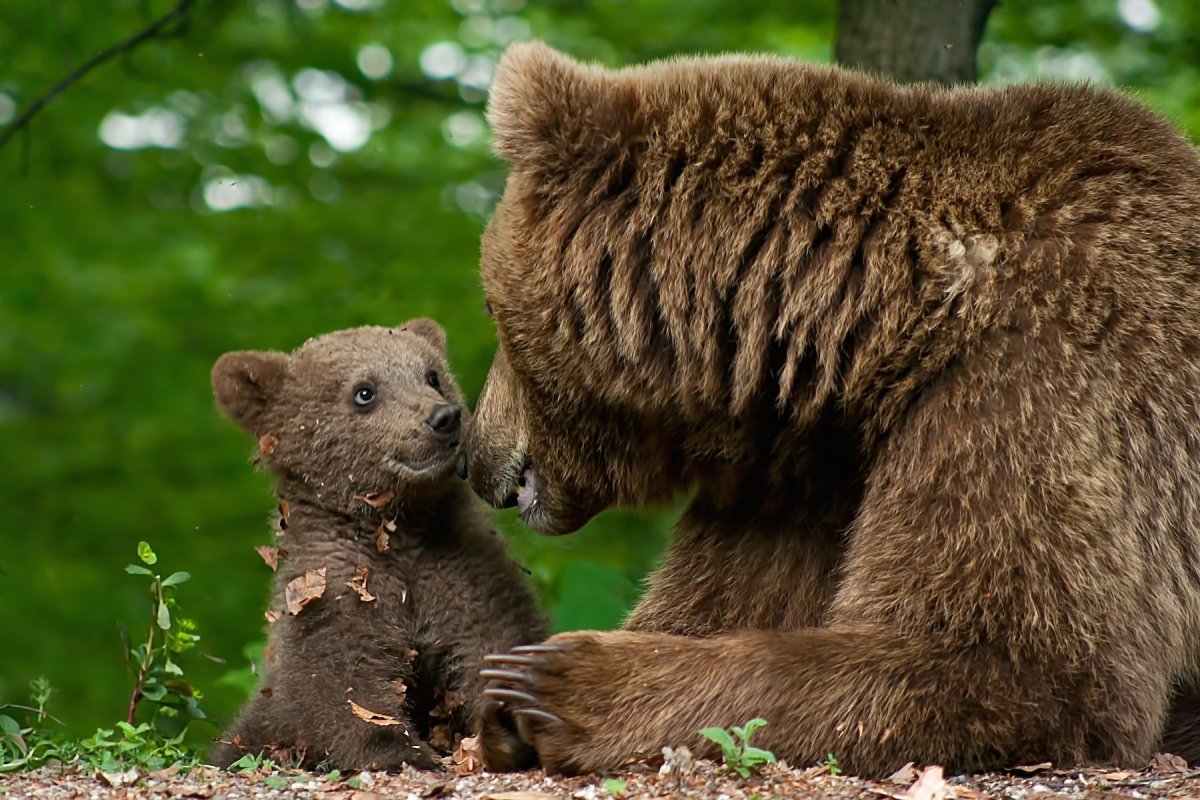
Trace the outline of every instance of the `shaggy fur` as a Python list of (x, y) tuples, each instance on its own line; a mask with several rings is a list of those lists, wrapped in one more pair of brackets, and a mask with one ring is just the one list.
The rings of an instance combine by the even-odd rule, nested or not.
[[(500, 152), (512, 166), (504, 196), (483, 240), (482, 280), (501, 343), (465, 444), (475, 490), (495, 505), (517, 502), (527, 524), (548, 533), (569, 533), (608, 505), (653, 503), (687, 488), (695, 492), (664, 562), (622, 632), (561, 634), (542, 653), (498, 659), (490, 690), (506, 709), (544, 710), (562, 722), (520, 714), (520, 732), (550, 771), (604, 770), (671, 744), (713, 753), (696, 730), (762, 716), (770, 722), (755, 742), (796, 764), (813, 763), (831, 752), (851, 771), (881, 776), (911, 760), (962, 771), (1044, 761), (1142, 764), (1160, 740), (1173, 701), (1197, 681), (1200, 604), (1200, 159), (1179, 131), (1136, 101), (1108, 89), (1060, 85), (943, 89), (898, 86), (864, 75), (766, 57), (696, 58), (613, 71), (583, 66), (539, 44), (513, 45), (499, 63), (488, 111)], [(1194, 757), (1197, 737), (1184, 712), (1165, 739)]]
[[(212, 381), (221, 410), (260, 439), (258, 459), (278, 477), (277, 495), (287, 504), (271, 608), (279, 615), (271, 625), (261, 686), (210, 756), (210, 763), (225, 767), (245, 752), (267, 752), (311, 766), (322, 763), (341, 769), (396, 769), (407, 763), (422, 768), (439, 767), (437, 747), (448, 748), (474, 728), (479, 708), (483, 654), (540, 639), (546, 634), (521, 576), (470, 490), (453, 476), (462, 396), (445, 364), (443, 330), (430, 320), (416, 320), (398, 328), (366, 327), (332, 333), (308, 341), (294, 353), (240, 352), (226, 354), (214, 365)], [(285, 608), (285, 586), (291, 581), (324, 567), (325, 593), (292, 615)], [(376, 725), (355, 714), (349, 701), (395, 720), (396, 724)], [(349, 587), (364, 570), (367, 600)], [(367, 386), (374, 400), (361, 406), (354, 399)]]

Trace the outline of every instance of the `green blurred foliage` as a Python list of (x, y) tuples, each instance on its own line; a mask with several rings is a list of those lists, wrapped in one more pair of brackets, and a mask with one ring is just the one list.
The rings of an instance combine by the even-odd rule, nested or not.
[[(481, 111), (491, 67), (505, 42), (534, 35), (585, 58), (616, 64), (681, 53), (760, 49), (823, 62), (831, 57), (836, 7), (833, 1), (629, 0), (197, 0), (187, 25), (105, 65), (55, 101), (0, 156), (0, 702), (21, 702), (30, 678), (44, 672), (59, 690), (55, 712), (81, 733), (121, 717), (129, 686), (118, 629), (146, 618), (144, 587), (121, 571), (136, 541), (150, 540), (165, 561), (193, 574), (180, 593), (203, 637), (188, 676), (205, 689), (209, 713), (224, 721), (253, 682), (248, 662), (260, 648), (269, 572), (252, 549), (269, 538), (270, 481), (249, 466), (250, 440), (214, 410), (208, 370), (222, 351), (246, 348), (291, 349), (313, 334), (346, 326), (432, 315), (448, 328), (451, 361), (471, 398), (481, 386), (495, 343), (477, 278), (478, 235), (503, 183), (503, 168), (491, 155)], [(981, 55), (985, 81), (1025, 79), (1037, 74), (1109, 81), (1129, 86), (1195, 133), (1200, 131), (1200, 12), (1191, 0), (1006, 0), (995, 13)], [(549, 540), (522, 529), (509, 512), (495, 514), (518, 556), (529, 565), (556, 629), (616, 627), (663, 547), (673, 511), (608, 511), (576, 536)], [(115, 0), (107, 3), (0, 1), (0, 124), (91, 54), (145, 26), (176, 0)]]

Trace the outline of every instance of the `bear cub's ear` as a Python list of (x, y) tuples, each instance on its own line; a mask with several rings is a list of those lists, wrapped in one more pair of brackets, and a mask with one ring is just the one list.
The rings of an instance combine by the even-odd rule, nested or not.
[(281, 392), (287, 373), (289, 357), (283, 353), (273, 352), (236, 351), (222, 355), (214, 365), (210, 376), (218, 404), (224, 413), (250, 433), (257, 435), (266, 432), (260, 430), (265, 412)]
[(443, 328), (435, 321), (429, 318), (417, 318), (400, 325), (398, 330), (413, 333), (427, 340), (436, 348), (439, 353), (444, 353), (446, 348), (446, 335)]

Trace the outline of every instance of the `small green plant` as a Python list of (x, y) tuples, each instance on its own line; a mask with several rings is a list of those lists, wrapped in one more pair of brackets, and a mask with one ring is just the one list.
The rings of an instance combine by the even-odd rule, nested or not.
[(828, 753), (824, 765), (827, 769), (830, 775), (834, 776), (839, 775), (842, 771), (838, 764), (836, 757), (832, 753)]
[(53, 691), (48, 680), (42, 675), (30, 682), (30, 693), (31, 705), (9, 704), (0, 706), (0, 710), (10, 713), (0, 713), (0, 772), (10, 772), (39, 764), (46, 759), (54, 747), (51, 735), (44, 727), (48, 720), (62, 724), (46, 711), (46, 706)]
[(627, 788), (628, 784), (625, 780), (614, 778), (608, 778), (603, 783), (603, 788), (610, 796), (617, 797), (621, 796)]
[(772, 752), (751, 746), (750, 741), (754, 733), (766, 725), (766, 720), (758, 718), (747, 721), (744, 726), (733, 726), (728, 730), (717, 727), (709, 727), (699, 730), (700, 734), (721, 747), (725, 763), (728, 768), (745, 778), (764, 764), (775, 763), (777, 759)]
[[(153, 707), (151, 722), (158, 729), (176, 733), (192, 719), (202, 719), (206, 717), (197, 704), (202, 697), (200, 691), (187, 682), (177, 660), (178, 656), (193, 648), (200, 639), (193, 621), (179, 615), (176, 594), (177, 587), (190, 579), (189, 572), (177, 571), (164, 578), (149, 568), (157, 563), (158, 557), (147, 542), (140, 541), (136, 553), (143, 564), (130, 564), (125, 569), (126, 573), (147, 577), (152, 603), (146, 641), (134, 646), (126, 645), (126, 658), (135, 676), (125, 721), (132, 726), (139, 704), (146, 702)], [(167, 720), (183, 720), (181, 725)]]
[[(202, 694), (186, 681), (178, 658), (199, 641), (194, 622), (179, 615), (176, 588), (191, 577), (186, 572), (175, 572), (164, 578), (150, 569), (159, 559), (149, 544), (142, 540), (136, 550), (141, 564), (131, 564), (124, 569), (128, 573), (147, 577), (151, 597), (150, 622), (146, 640), (133, 647), (126, 638), (125, 647), (133, 683), (125, 719), (80, 740), (70, 740), (50, 728), (48, 723), (63, 724), (46, 710), (53, 691), (49, 682), (43, 676), (31, 682), (31, 705), (8, 704), (0, 707), (0, 773), (36, 768), (51, 759), (105, 772), (117, 772), (135, 768), (152, 771), (175, 765), (190, 766), (198, 763), (197, 753), (183, 742), (189, 722), (205, 717), (198, 704)], [(136, 721), (138, 708), (153, 707), (149, 720)]]
[(228, 766), (228, 770), (232, 772), (245, 773), (268, 772), (274, 771), (277, 767), (276, 763), (269, 758), (259, 753), (247, 752), (238, 759)]

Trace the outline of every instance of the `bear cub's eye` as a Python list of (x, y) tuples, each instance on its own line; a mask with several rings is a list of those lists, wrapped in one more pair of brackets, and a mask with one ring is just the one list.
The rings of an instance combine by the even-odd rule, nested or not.
[(376, 393), (374, 387), (369, 384), (358, 384), (353, 391), (353, 400), (355, 404), (361, 408), (366, 408), (372, 406), (376, 398)]
[(426, 375), (426, 380), (427, 384), (436, 390), (440, 391), (441, 389), (440, 378), (436, 370), (429, 370)]

